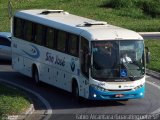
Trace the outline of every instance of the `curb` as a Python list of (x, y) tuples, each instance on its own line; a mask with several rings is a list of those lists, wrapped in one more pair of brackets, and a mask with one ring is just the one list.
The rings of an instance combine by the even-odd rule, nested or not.
[(146, 69), (146, 74), (155, 78), (156, 78), (160, 80), (160, 73), (152, 70)]
[(160, 36), (160, 32), (137, 32), (140, 34), (144, 35), (153, 34), (151, 35), (159, 34)]
[(160, 38), (160, 32), (137, 32), (145, 39), (155, 39), (159, 40)]
[(26, 110), (27, 111), (19, 115), (9, 115), (7, 118), (7, 120), (23, 120), (28, 116), (32, 114), (35, 110), (33, 104), (29, 105), (31, 106)]

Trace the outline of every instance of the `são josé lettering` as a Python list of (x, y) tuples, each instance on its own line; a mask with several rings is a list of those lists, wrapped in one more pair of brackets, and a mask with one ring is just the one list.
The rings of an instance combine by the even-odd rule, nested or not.
[(65, 58), (62, 59), (57, 56), (56, 55), (56, 60), (54, 56), (52, 56), (52, 54), (48, 52), (46, 54), (46, 59), (45, 60), (49, 62), (54, 63), (61, 66), (65, 66), (65, 59), (64, 61)]

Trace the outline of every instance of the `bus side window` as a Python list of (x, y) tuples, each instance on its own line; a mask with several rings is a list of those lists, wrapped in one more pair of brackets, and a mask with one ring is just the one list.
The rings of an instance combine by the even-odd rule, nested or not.
[(56, 45), (57, 49), (58, 50), (62, 52), (65, 52), (66, 48), (67, 34), (66, 32), (59, 30), (57, 36), (57, 47)]
[(31, 41), (33, 39), (32, 34), (32, 30), (33, 30), (32, 26), (32, 22), (26, 21), (25, 20), (24, 29), (24, 34), (23, 32), (24, 38), (22, 38), (28, 41)]
[(54, 49), (54, 40), (55, 34), (55, 30), (52, 28), (47, 27), (46, 30), (47, 28), (46, 33), (46, 41), (45, 46), (49, 48)]
[(68, 46), (68, 50), (69, 54), (73, 55), (78, 57), (79, 55), (79, 41), (78, 36), (74, 35), (75, 34), (70, 34), (69, 37)]
[(43, 26), (39, 24), (36, 24), (35, 29), (35, 41), (33, 41), (37, 44), (41, 45), (43, 39), (43, 35), (44, 29), (43, 31)]
[(22, 19), (18, 18), (15, 17), (14, 20), (14, 36), (18, 38), (22, 38), (23, 26), (23, 24)]
[(81, 38), (81, 42), (80, 55), (81, 61), (80, 59), (81, 63), (81, 70), (84, 75), (88, 78), (89, 76), (89, 68), (87, 62), (87, 57), (89, 53), (89, 43), (85, 38)]

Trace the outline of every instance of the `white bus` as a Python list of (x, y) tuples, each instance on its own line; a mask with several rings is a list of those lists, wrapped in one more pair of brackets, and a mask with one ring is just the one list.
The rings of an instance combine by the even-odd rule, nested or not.
[(98, 21), (70, 14), (62, 10), (23, 10), (15, 13), (13, 18), (12, 33), (12, 65), (13, 69), (27, 76), (32, 77), (35, 82), (37, 83), (41, 81), (73, 93), (76, 98), (81, 98), (81, 97), (92, 100), (125, 100), (139, 98), (143, 98), (145, 93), (145, 66), (144, 43), (143, 38), (137, 33), (133, 31), (105, 23), (107, 22)]

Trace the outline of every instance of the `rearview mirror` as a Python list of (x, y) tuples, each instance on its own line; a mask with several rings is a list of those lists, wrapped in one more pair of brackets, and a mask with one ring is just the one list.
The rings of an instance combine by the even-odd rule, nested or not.
[(150, 52), (148, 47), (145, 47), (146, 53), (145, 51), (146, 55), (146, 63), (150, 63)]

